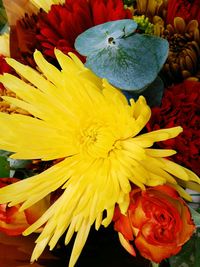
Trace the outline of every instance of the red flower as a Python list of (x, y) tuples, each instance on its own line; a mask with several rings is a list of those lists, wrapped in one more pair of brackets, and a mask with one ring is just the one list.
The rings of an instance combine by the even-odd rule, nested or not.
[(2, 55), (0, 55), (0, 74), (6, 73), (10, 73), (11, 72), (11, 68), (7, 63), (5, 60), (5, 57)]
[[(11, 68), (7, 63), (5, 60), (5, 57), (2, 55), (0, 55), (0, 74), (6, 73), (10, 73), (12, 72)], [(1, 90), (4, 90), (4, 85), (3, 87), (2, 83), (0, 83), (0, 96), (1, 94)]]
[(54, 49), (55, 47), (67, 54), (69, 52), (73, 52), (77, 53), (74, 48), (74, 43), (77, 36), (89, 28), (99, 24), (114, 20), (129, 18), (131, 18), (131, 12), (127, 9), (125, 11), (122, 0), (75, 0), (66, 0), (65, 4), (61, 5), (52, 5), (50, 10), (48, 14), (43, 12), (38, 15), (38, 25), (40, 33), (37, 36), (39, 42), (41, 42), (44, 54), (48, 56), (54, 57)]
[(127, 216), (123, 215), (116, 211), (114, 218), (115, 225), (114, 226), (116, 231), (120, 232), (120, 238), (123, 246), (134, 256), (134, 251), (133, 246), (128, 242), (134, 240), (135, 245), (143, 257), (155, 262), (160, 262), (164, 259), (176, 254), (180, 251), (183, 244), (188, 241), (194, 231), (195, 226), (191, 218), (191, 215), (188, 207), (175, 190), (169, 186), (165, 185), (161, 186), (156, 186), (143, 191), (139, 189), (134, 189), (130, 195), (130, 204), (128, 209)]
[(25, 16), (21, 19), (16, 22), (16, 26), (12, 26), (11, 28), (10, 35), (10, 49), (11, 57), (14, 58), (24, 64), (27, 64), (33, 67), (36, 67), (35, 62), (33, 58), (33, 54), (36, 49), (41, 50), (41, 47), (37, 40), (36, 36), (38, 33), (37, 20), (38, 22), (38, 16), (34, 14), (31, 15), (25, 14)]
[[(0, 231), (12, 236), (19, 235), (27, 228), (39, 218), (48, 208), (50, 204), (49, 205), (49, 200), (44, 199), (40, 201), (31, 207), (27, 209), (24, 211), (19, 211), (21, 205), (17, 205), (9, 208), (7, 204), (1, 204), (0, 207)], [(0, 188), (19, 181), (19, 179), (15, 178), (0, 178)]]
[(160, 147), (168, 149), (173, 149), (177, 151), (176, 155), (172, 156), (172, 160), (191, 169), (193, 171), (198, 175), (200, 175), (200, 162), (199, 160), (200, 142), (200, 82), (188, 81), (184, 81), (184, 82), (171, 87), (166, 90), (163, 97), (161, 106), (152, 109), (152, 115), (147, 127), (148, 131), (156, 130), (162, 128), (174, 127), (179, 125), (183, 127), (183, 132), (178, 137), (163, 142), (157, 143)]
[(168, 6), (166, 22), (173, 25), (174, 19), (175, 17), (179, 17), (183, 18), (186, 22), (189, 22), (190, 20), (194, 20), (196, 19), (200, 24), (200, 1), (198, 0), (191, 0), (193, 1), (185, 0), (168, 0)]
[(129, 9), (124, 9), (123, 1), (119, 0), (92, 0), (88, 1), (91, 3), (91, 13), (93, 21), (93, 26), (96, 25), (104, 23), (110, 21), (118, 20), (123, 19), (132, 18), (132, 15)]

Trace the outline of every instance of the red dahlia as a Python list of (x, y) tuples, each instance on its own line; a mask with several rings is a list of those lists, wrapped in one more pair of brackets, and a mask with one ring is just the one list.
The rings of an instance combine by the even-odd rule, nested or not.
[(172, 160), (191, 169), (193, 171), (198, 175), (200, 175), (200, 158), (199, 160), (200, 143), (200, 82), (188, 81), (184, 81), (184, 82), (171, 87), (166, 90), (163, 97), (161, 106), (152, 109), (152, 116), (147, 126), (148, 131), (156, 130), (162, 128), (167, 128), (179, 125), (183, 127), (183, 132), (177, 137), (157, 144), (163, 148), (176, 150), (178, 152), (172, 158)]

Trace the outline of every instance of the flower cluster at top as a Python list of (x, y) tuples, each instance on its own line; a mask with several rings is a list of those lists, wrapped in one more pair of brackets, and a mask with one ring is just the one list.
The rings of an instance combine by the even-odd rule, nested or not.
[[(0, 165), (0, 231), (12, 235), (28, 235), (34, 232), (40, 232), (30, 262), (37, 260), (48, 244), (51, 250), (55, 247), (61, 236), (65, 235), (65, 246), (76, 236), (69, 263), (70, 267), (75, 265), (86, 242), (92, 226), (97, 230), (102, 226), (106, 227), (113, 222), (122, 245), (131, 255), (136, 256), (136, 249), (144, 258), (157, 263), (178, 253), (194, 233), (195, 223), (185, 200), (191, 201), (191, 197), (186, 193), (185, 188), (200, 188), (199, 140), (200, 88), (200, 46), (199, 27), (200, 19), (196, 8), (200, 9), (198, 1), (194, 1), (194, 6), (187, 0), (151, 0), (122, 1), (118, 0), (30, 0), (25, 3), (17, 0), (5, 5), (8, 18), (9, 30), (0, 36), (0, 155), (7, 167)], [(14, 5), (18, 11), (13, 21), (13, 9)], [(189, 16), (188, 8), (195, 17)], [(5, 32), (6, 24), (0, 28)]]

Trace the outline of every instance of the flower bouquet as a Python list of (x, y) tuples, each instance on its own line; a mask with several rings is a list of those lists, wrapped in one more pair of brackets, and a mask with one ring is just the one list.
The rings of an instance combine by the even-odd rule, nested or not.
[(200, 137), (200, 40), (199, 32), (200, 10), (199, 1), (173, 0), (47, 0), (0, 0), (0, 126), (0, 231), (12, 236), (38, 234), (30, 261), (35, 262), (47, 246), (54, 251), (62, 241), (66, 247), (73, 246), (68, 266), (85, 266), (80, 264), (79, 257), (91, 233), (98, 230), (102, 236), (107, 234), (112, 240), (112, 235), (118, 234), (119, 242), (131, 255), (131, 266), (138, 258), (141, 266), (152, 264), (152, 266), (199, 266), (198, 248), (199, 244), (198, 229), (200, 218), (198, 211), (198, 204), (191, 206), (200, 191), (200, 163), (199, 159)]

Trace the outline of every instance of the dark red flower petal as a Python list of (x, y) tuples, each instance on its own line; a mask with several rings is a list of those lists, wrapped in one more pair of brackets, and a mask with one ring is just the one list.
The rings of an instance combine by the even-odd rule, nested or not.
[(11, 72), (11, 68), (7, 63), (4, 56), (2, 55), (0, 55), (0, 74), (6, 73), (10, 73)]
[(200, 143), (200, 82), (188, 81), (184, 81), (184, 82), (171, 87), (166, 89), (163, 97), (161, 106), (152, 109), (152, 116), (147, 126), (148, 131), (157, 130), (161, 128), (167, 128), (177, 126), (183, 127), (183, 132), (177, 137), (163, 142), (159, 142), (158, 146), (168, 149), (173, 149), (178, 152), (170, 158), (174, 161), (194, 171), (198, 175), (200, 175), (200, 158), (199, 160)]
[(33, 54), (36, 49), (41, 50), (40, 44), (38, 42), (36, 38), (37, 32), (38, 34), (37, 22), (38, 18), (37, 15), (33, 14), (29, 16), (28, 14), (24, 14), (26, 15), (21, 19), (16, 22), (16, 26), (12, 26), (11, 28), (10, 35), (10, 49), (11, 57), (12, 57), (24, 64), (27, 64), (33, 67), (35, 67), (35, 62), (33, 59)]
[(183, 18), (186, 22), (189, 22), (191, 20), (196, 19), (200, 24), (200, 1), (198, 0), (190, 0), (192, 1), (186, 0), (168, 0), (167, 18), (166, 19), (167, 23), (173, 25), (174, 19), (175, 17), (179, 17)]

